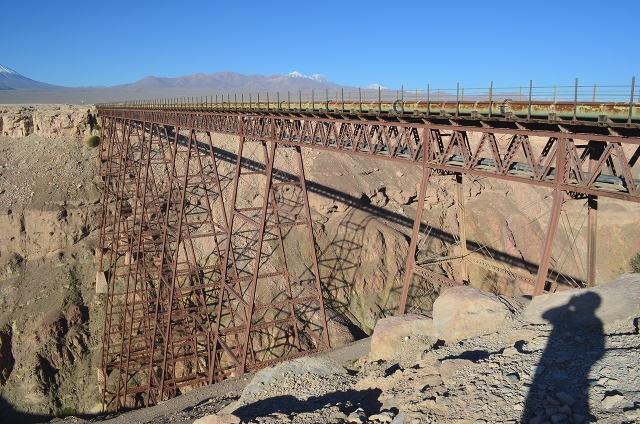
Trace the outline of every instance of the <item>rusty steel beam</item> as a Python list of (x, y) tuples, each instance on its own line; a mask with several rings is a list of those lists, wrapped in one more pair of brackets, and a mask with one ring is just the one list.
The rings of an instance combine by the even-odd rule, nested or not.
[[(398, 311), (404, 314), (412, 278), (416, 275), (440, 286), (456, 286), (468, 280), (467, 262), (491, 268), (490, 263), (467, 255), (463, 182), (464, 175), (495, 178), (552, 189), (554, 200), (533, 294), (541, 294), (549, 280), (552, 248), (564, 196), (610, 197), (640, 203), (640, 180), (635, 179), (640, 151), (640, 137), (633, 134), (633, 124), (608, 135), (591, 125), (547, 126), (541, 130), (518, 126), (498, 128), (484, 117), (458, 120), (441, 114), (433, 119), (407, 115), (408, 103), (396, 104), (404, 113), (370, 116), (365, 103), (358, 99), (358, 116), (349, 115), (349, 106), (342, 102), (340, 115), (304, 111), (300, 100), (297, 111), (272, 110), (269, 104), (257, 110), (228, 104), (223, 108), (126, 108), (99, 106), (103, 118), (100, 172), (104, 182), (99, 250), (100, 268), (107, 281), (101, 365), (99, 371), (105, 408), (117, 409), (154, 404), (192, 388), (330, 347), (304, 172), (301, 148), (311, 148), (421, 166), (422, 178)], [(416, 264), (416, 252), (429, 177), (435, 173), (456, 175), (462, 268), (460, 283)], [(225, 209), (223, 194), (211, 133), (231, 134), (240, 137), (229, 210)], [(292, 274), (292, 252), (284, 247), (295, 236), (312, 247), (304, 275)], [(588, 269), (588, 282), (595, 276), (595, 208), (591, 199)], [(280, 152), (293, 152), (298, 170), (293, 173), (275, 172)], [(248, 181), (260, 181), (260, 206), (242, 205)], [(533, 279), (507, 271), (508, 275), (530, 288)], [(261, 294), (277, 286), (279, 295), (265, 302)], [(270, 353), (259, 340), (270, 338), (279, 351)], [(531, 123), (538, 112), (530, 101), (525, 107)], [(457, 118), (466, 113), (464, 103), (456, 102)], [(256, 147), (258, 159), (250, 159), (249, 145)], [(492, 116), (500, 106), (488, 104)], [(210, 259), (201, 258), (204, 244)], [(381, 111), (382, 101), (374, 106)]]
[[(114, 117), (131, 116), (138, 119), (161, 123), (170, 123), (175, 120), (181, 125), (203, 131), (240, 135), (240, 127), (245, 135), (259, 140), (346, 153), (417, 165), (421, 165), (423, 152), (428, 155), (427, 165), (438, 171), (496, 178), (553, 188), (557, 186), (552, 158), (557, 146), (558, 132), (487, 128), (414, 123), (399, 123), (274, 116), (263, 116), (193, 112), (177, 112), (115, 109), (105, 109), (100, 112)], [(582, 163), (574, 165), (561, 183), (560, 189), (585, 195), (598, 195), (611, 198), (640, 202), (640, 179), (635, 179), (631, 168), (636, 154), (629, 155), (630, 150), (640, 151), (640, 137), (621, 137), (593, 134), (572, 134), (568, 141), (570, 145), (585, 145), (589, 142), (604, 142), (607, 146), (600, 159), (613, 164), (612, 173), (600, 166), (593, 174), (585, 170)], [(549, 143), (544, 149), (534, 148), (529, 140), (531, 136), (548, 137)], [(509, 143), (487, 142), (487, 137), (509, 139)], [(460, 144), (459, 139), (471, 139), (475, 139), (467, 148)]]
[[(189, 132), (187, 146), (179, 147), (177, 143), (179, 129), (172, 139), (165, 127), (150, 123), (112, 120), (106, 119), (105, 128), (121, 127), (121, 131), (113, 131), (102, 156), (102, 173), (105, 184), (101, 236), (102, 267), (109, 270), (103, 336), (103, 349), (100, 371), (104, 407), (114, 410), (152, 404), (180, 393), (182, 386), (197, 387), (207, 383), (208, 368), (212, 366), (210, 348), (212, 317), (219, 288), (221, 257), (227, 232), (225, 222), (218, 222), (216, 217), (225, 216), (218, 175), (212, 147), (205, 152), (192, 148), (199, 142), (194, 131)], [(210, 250), (204, 258), (201, 251), (205, 244)], [(119, 145), (119, 156), (113, 153)]]
[[(222, 349), (220, 362), (240, 373), (263, 367), (269, 364), (328, 348), (329, 342), (317, 260), (314, 248), (309, 266), (312, 273), (308, 275), (295, 275), (287, 263), (293, 259), (285, 254), (285, 245), (297, 230), (291, 227), (304, 228), (298, 235), (306, 239), (310, 246), (315, 246), (307, 197), (301, 151), (297, 147), (293, 148), (298, 168), (297, 178), (284, 181), (274, 181), (274, 164), (280, 151), (292, 149), (271, 143), (242, 138), (240, 142), (234, 186), (230, 223), (230, 234), (231, 242), (225, 255), (226, 274), (219, 308), (217, 338)], [(256, 174), (262, 176), (262, 206), (239, 208), (238, 186), (245, 181), (255, 179)], [(258, 147), (266, 165), (265, 172), (243, 170), (247, 154), (247, 146), (253, 145)], [(279, 352), (268, 353), (258, 342), (259, 337), (266, 332), (279, 339), (278, 346)], [(258, 301), (257, 294), (274, 284), (278, 285), (280, 293), (269, 302)], [(262, 268), (273, 266), (265, 262), (274, 244), (276, 240), (277, 254), (280, 259), (278, 268), (265, 273)], [(240, 233), (245, 239), (255, 241), (255, 247), (248, 247), (232, 241)], [(297, 200), (283, 203), (287, 194), (297, 193)], [(266, 248), (266, 240), (271, 240), (270, 248)], [(305, 279), (314, 281), (311, 285)]]
[(464, 193), (463, 177), (461, 173), (457, 173), (456, 176), (457, 196), (459, 237), (461, 253), (461, 281), (467, 284), (469, 280), (467, 262), (467, 248), (466, 229), (465, 216)]

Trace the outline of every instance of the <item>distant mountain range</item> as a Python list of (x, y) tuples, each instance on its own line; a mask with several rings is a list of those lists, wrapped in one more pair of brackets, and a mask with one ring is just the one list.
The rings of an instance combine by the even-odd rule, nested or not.
[[(179, 88), (188, 89), (211, 89), (247, 91), (272, 90), (278, 89), (283, 90), (336, 90), (346, 87), (333, 82), (323, 75), (319, 74), (307, 76), (295, 71), (285, 75), (276, 75), (264, 76), (259, 74), (245, 75), (233, 72), (219, 72), (211, 74), (198, 73), (186, 76), (181, 76), (173, 78), (149, 76), (133, 83), (120, 85), (112, 87), (82, 87), (83, 89), (108, 90), (112, 89), (123, 90), (137, 90), (135, 91)], [(73, 89), (70, 87), (63, 87), (32, 80), (18, 73), (7, 67), (0, 65), (0, 90), (50, 90)], [(375, 83), (363, 88), (383, 88)]]
[(191, 75), (172, 78), (149, 76), (134, 83), (116, 86), (120, 88), (141, 89), (174, 88), (188, 88), (254, 90), (287, 89), (300, 89), (304, 90), (315, 89), (332, 89), (344, 87), (331, 81), (323, 75), (317, 74), (309, 77), (295, 71), (286, 75), (277, 75), (265, 76), (257, 74), (247, 75), (231, 72), (219, 72), (211, 74), (198, 73)]
[(11, 69), (0, 64), (0, 90), (54, 90), (67, 88), (63, 87), (44, 83), (30, 79), (16, 72)]

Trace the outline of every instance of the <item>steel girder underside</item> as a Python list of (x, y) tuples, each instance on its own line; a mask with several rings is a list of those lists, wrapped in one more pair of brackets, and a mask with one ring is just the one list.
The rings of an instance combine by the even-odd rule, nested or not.
[[(408, 291), (418, 275), (432, 284), (450, 286), (467, 282), (467, 263), (506, 273), (535, 296), (552, 287), (551, 253), (563, 204), (569, 197), (589, 200), (589, 246), (586, 285), (592, 285), (595, 277), (595, 236), (598, 196), (640, 203), (640, 181), (633, 178), (640, 152), (640, 139), (614, 136), (443, 125), (187, 111), (100, 109), (103, 118), (102, 175), (104, 182), (103, 208), (99, 254), (106, 291), (106, 302), (102, 361), (99, 373), (106, 408), (116, 409), (154, 404), (190, 389), (248, 371), (330, 347), (315, 248), (302, 257), (286, 246), (288, 231), (300, 231), (311, 247), (315, 246), (301, 152), (302, 147), (359, 155), (422, 167), (423, 173), (398, 313), (406, 311)], [(517, 274), (468, 253), (464, 231), (464, 205), (460, 194), (458, 206), (461, 275), (454, 279), (435, 273), (415, 262), (428, 180), (434, 175), (455, 174), (461, 194), (464, 178), (477, 175), (549, 188), (554, 198), (536, 279)], [(222, 176), (211, 132), (239, 136), (237, 161), (232, 177)], [(286, 150), (297, 160), (279, 165), (294, 168), (293, 173), (278, 172), (278, 153)], [(303, 261), (305, 271), (296, 275), (290, 263)], [(246, 198), (252, 186), (259, 204), (247, 204)], [(252, 160), (264, 164), (260, 169), (246, 165)], [(279, 293), (267, 299), (264, 293)], [(224, 207), (230, 192), (231, 204)]]

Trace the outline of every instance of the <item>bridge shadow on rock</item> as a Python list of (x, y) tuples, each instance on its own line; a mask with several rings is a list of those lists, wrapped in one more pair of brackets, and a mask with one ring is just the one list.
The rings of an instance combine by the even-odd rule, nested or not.
[(553, 326), (544, 351), (535, 371), (535, 376), (528, 395), (522, 417), (521, 424), (550, 422), (552, 415), (564, 414), (568, 417), (573, 416), (573, 422), (597, 422), (596, 418), (590, 413), (589, 396), (590, 385), (589, 378), (590, 368), (605, 354), (603, 324), (595, 314), (601, 302), (600, 296), (592, 291), (572, 297), (567, 304), (548, 310), (541, 316)]
[[(287, 395), (268, 398), (238, 408), (232, 413), (244, 422), (253, 422), (256, 418), (269, 416), (282, 414), (286, 415), (310, 413), (326, 408), (331, 408), (348, 415), (358, 408), (362, 408), (367, 416), (378, 413), (382, 405), (378, 399), (382, 391), (378, 389), (369, 389), (364, 391), (351, 390), (331, 392), (323, 395), (303, 398)], [(321, 417), (325, 420), (329, 417)]]
[[(363, 202), (361, 198), (314, 181), (307, 181), (306, 186), (308, 191), (350, 206), (354, 206), (370, 214), (411, 230), (414, 222), (413, 218), (404, 215), (367, 202)], [(524, 260), (521, 256), (515, 256), (488, 246), (481, 242), (467, 239), (467, 249), (470, 251), (483, 249), (492, 258), (506, 265), (518, 268), (537, 269), (539, 264)], [(457, 244), (457, 237), (450, 233), (434, 227), (429, 227), (423, 222), (420, 229), (420, 233), (424, 233), (429, 229), (429, 236), (437, 239), (448, 244)], [(237, 154), (214, 146), (214, 152), (216, 159), (233, 164), (237, 163)], [(243, 166), (247, 171), (262, 172), (266, 169), (265, 164), (244, 157)], [(274, 170), (276, 179), (279, 177), (285, 179), (294, 179), (298, 177), (283, 170)], [(565, 276), (550, 270), (549, 278), (569, 284)], [(209, 153), (209, 145), (198, 140), (197, 147), (201, 152)], [(184, 147), (188, 146), (188, 137), (180, 134), (178, 138), (178, 144)], [(174, 139), (175, 132), (173, 127), (168, 127), (168, 134), (170, 139)], [(578, 278), (572, 279), (579, 284), (585, 284)], [(226, 184), (230, 184), (230, 180), (226, 180)]]

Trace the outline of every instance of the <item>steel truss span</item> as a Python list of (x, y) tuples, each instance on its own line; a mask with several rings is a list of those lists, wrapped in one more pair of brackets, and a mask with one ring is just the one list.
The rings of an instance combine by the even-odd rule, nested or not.
[[(553, 288), (551, 252), (564, 202), (571, 198), (585, 198), (589, 206), (589, 241), (586, 286), (595, 282), (596, 213), (598, 196), (640, 203), (640, 181), (638, 174), (640, 138), (597, 133), (587, 134), (421, 122), (396, 122), (294, 115), (112, 108), (99, 107), (102, 118), (101, 173), (104, 183), (100, 245), (97, 252), (102, 264), (97, 280), (105, 282), (106, 302), (101, 366), (98, 372), (105, 409), (119, 409), (154, 404), (196, 387), (330, 347), (301, 151), (302, 147), (363, 156), (421, 167), (423, 175), (401, 294), (399, 313), (404, 313), (410, 289), (418, 277), (431, 284), (449, 286), (468, 282), (468, 263), (505, 273), (535, 296)], [(462, 187), (469, 176), (488, 177), (549, 188), (553, 201), (536, 278), (527, 278), (467, 252)], [(427, 186), (434, 175), (454, 174), (459, 188), (458, 210), (461, 274), (453, 279), (433, 272), (416, 259)], [(229, 134), (239, 137), (237, 161), (231, 177), (224, 177), (212, 133)], [(312, 247), (304, 255), (287, 246), (287, 234), (293, 230)], [(242, 200), (252, 188), (254, 205)], [(263, 164), (258, 168), (246, 165), (250, 162)], [(264, 293), (279, 293), (274, 297), (265, 297)], [(285, 153), (289, 162), (279, 160)]]

